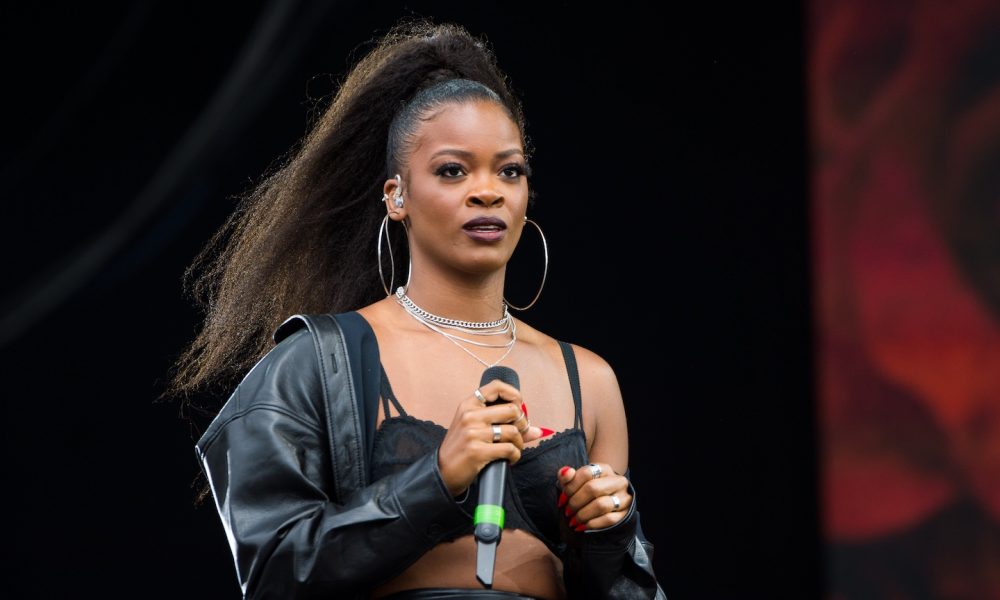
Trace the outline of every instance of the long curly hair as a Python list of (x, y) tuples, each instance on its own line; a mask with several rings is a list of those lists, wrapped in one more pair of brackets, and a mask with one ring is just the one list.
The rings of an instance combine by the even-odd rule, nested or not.
[[(519, 128), (527, 159), (531, 150), (522, 109), (487, 42), (455, 24), (435, 24), (425, 18), (397, 23), (350, 71), (330, 103), (299, 142), (257, 186), (242, 197), (237, 208), (184, 272), (184, 289), (205, 312), (200, 331), (176, 362), (165, 396), (184, 397), (189, 409), (191, 397), (208, 390), (227, 389), (273, 347), (272, 331), (291, 314), (355, 310), (384, 296), (375, 252), (376, 236), (386, 210), (378, 201), (385, 180), (405, 157), (420, 118), (413, 118), (413, 103), (432, 108), (443, 101), (469, 99), (469, 86), (440, 86), (442, 82), (464, 78), (489, 89), (482, 96), (503, 106)], [(396, 236), (392, 249), (395, 256), (408, 256), (403, 236)], [(457, 90), (455, 98), (448, 98), (443, 88)], [(438, 93), (421, 93), (436, 87)]]

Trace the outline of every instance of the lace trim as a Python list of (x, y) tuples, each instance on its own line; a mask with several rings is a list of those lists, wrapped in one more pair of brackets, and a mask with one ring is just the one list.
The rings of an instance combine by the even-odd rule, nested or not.
[[(515, 466), (538, 453), (553, 443), (565, 439), (572, 439), (572, 434), (578, 434), (578, 437), (582, 436), (584, 432), (580, 429), (574, 427), (559, 431), (548, 437), (541, 440), (538, 445), (525, 447), (522, 451), (521, 455), (521, 459)], [(404, 415), (397, 415), (384, 418), (382, 422), (376, 431), (374, 440), (378, 440), (382, 435), (383, 430), (388, 423), (405, 422), (414, 424), (427, 426), (440, 432), (445, 435), (449, 429), (434, 421), (424, 419), (420, 419), (409, 414)]]

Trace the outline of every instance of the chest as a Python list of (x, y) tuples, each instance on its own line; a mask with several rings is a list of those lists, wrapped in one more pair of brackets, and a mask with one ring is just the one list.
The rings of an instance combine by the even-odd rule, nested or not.
[[(472, 396), (474, 390), (480, 386), (483, 372), (486, 367), (447, 341), (434, 336), (409, 337), (398, 339), (379, 340), (381, 360), (393, 392), (405, 412), (409, 415), (447, 427), (453, 422), (458, 404)], [(561, 352), (522, 343), (515, 347), (500, 364), (514, 369), (519, 375), (521, 397), (526, 405), (532, 424), (558, 431), (573, 427), (575, 408), (566, 365)], [(376, 425), (380, 424), (386, 415), (380, 413)]]

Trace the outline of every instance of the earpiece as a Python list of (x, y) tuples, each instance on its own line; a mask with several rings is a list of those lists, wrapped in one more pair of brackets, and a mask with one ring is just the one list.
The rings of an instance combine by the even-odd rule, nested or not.
[(396, 189), (394, 193), (394, 203), (397, 208), (402, 208), (404, 203), (402, 196), (401, 184), (401, 177), (398, 173), (395, 177), (398, 184)]

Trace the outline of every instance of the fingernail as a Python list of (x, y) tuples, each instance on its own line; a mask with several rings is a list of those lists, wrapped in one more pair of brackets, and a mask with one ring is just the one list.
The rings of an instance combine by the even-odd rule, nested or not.
[(540, 429), (542, 433), (542, 437), (546, 437), (550, 435), (554, 434), (554, 430), (548, 429), (549, 428), (540, 427)]
[(576, 531), (581, 532), (585, 530), (587, 528), (585, 524), (582, 524), (575, 528)]
[(567, 502), (568, 498), (566, 494), (564, 492), (560, 492), (560, 495), (558, 500), (557, 507), (561, 507)]
[(570, 469), (570, 467), (569, 466), (565, 466), (559, 470), (559, 476), (562, 477), (564, 476), (566, 471)]
[(579, 526), (580, 524), (575, 517), (570, 518), (569, 525), (570, 527), (575, 528)]
[(570, 505), (567, 505), (564, 512), (565, 516), (568, 517), (573, 514), (574, 514), (575, 511), (573, 511)]
[(523, 402), (522, 401), (521, 409), (525, 416), (525, 418), (528, 418), (528, 410), (525, 403)]

